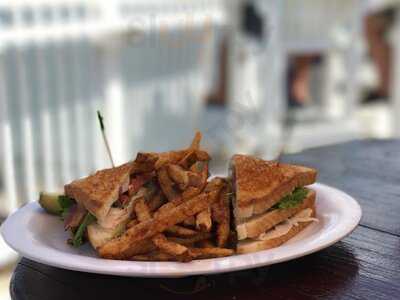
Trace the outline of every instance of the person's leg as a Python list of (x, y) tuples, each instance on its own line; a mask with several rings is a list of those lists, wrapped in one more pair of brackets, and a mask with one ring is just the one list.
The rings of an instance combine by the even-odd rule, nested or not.
[(292, 82), (290, 88), (291, 99), (299, 104), (307, 104), (310, 100), (310, 95), (309, 86), (311, 70), (313, 60), (316, 58), (316, 55), (300, 55), (302, 56), (297, 56), (293, 58), (292, 63)]
[(388, 97), (391, 78), (391, 67), (392, 55), (391, 48), (385, 37), (387, 30), (390, 25), (390, 16), (386, 13), (378, 13), (366, 17), (365, 22), (365, 32), (371, 58), (377, 69), (379, 77), (379, 84), (377, 92), (380, 97)]
[(206, 102), (209, 104), (221, 106), (225, 105), (227, 100), (227, 78), (228, 52), (229, 50), (227, 46), (227, 41), (228, 40), (224, 39), (219, 50), (219, 54), (218, 67), (215, 69), (218, 69), (218, 76), (216, 86), (215, 84), (214, 89), (207, 97)]

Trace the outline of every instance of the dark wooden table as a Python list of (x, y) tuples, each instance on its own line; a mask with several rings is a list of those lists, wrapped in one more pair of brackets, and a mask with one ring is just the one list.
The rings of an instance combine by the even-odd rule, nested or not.
[(372, 141), (355, 142), (309, 150), (300, 154), (284, 157), (288, 161), (313, 166), (319, 169), (320, 175), (319, 181), (342, 189), (355, 197), (363, 207), (363, 217), (360, 225), (349, 237), (322, 251), (293, 261), (256, 269), (212, 276), (197, 276), (180, 279), (157, 279), (125, 278), (82, 273), (58, 269), (25, 259), (21, 260), (15, 270), (10, 287), (12, 298), (20, 300), (27, 299), (43, 300), (52, 299), (142, 299), (147, 300), (160, 298), (165, 299), (327, 299), (400, 299), (400, 141)]

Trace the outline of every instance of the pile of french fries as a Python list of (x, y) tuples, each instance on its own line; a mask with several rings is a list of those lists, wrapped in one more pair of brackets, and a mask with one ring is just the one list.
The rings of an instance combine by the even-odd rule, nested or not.
[(113, 245), (100, 250), (100, 254), (105, 257), (116, 258), (118, 251), (125, 258), (138, 261), (174, 261), (187, 262), (195, 259), (212, 258), (232, 255), (235, 251), (227, 246), (231, 237), (230, 226), (230, 205), (229, 196), (232, 188), (226, 179), (217, 177), (209, 180), (208, 163), (210, 159), (208, 153), (200, 149), (201, 134), (197, 133), (188, 149), (163, 153), (139, 153), (134, 163), (134, 172), (142, 177), (144, 173), (155, 182), (155, 188), (150, 197), (147, 195), (135, 200), (133, 217), (127, 226), (126, 238), (122, 237)]

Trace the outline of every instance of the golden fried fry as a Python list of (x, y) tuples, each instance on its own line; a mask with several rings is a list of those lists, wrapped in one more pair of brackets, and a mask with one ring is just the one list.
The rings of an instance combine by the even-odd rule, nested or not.
[(160, 216), (168, 212), (175, 207), (179, 205), (183, 202), (183, 199), (180, 197), (178, 197), (171, 201), (164, 204), (155, 212), (154, 216)]
[(182, 166), (183, 168), (188, 169), (194, 162), (195, 164), (196, 159), (195, 150), (189, 149), (185, 155), (183, 157), (178, 163), (178, 165)]
[(154, 171), (155, 162), (157, 161), (157, 157), (158, 157), (156, 153), (143, 153), (139, 152), (136, 157), (135, 161), (133, 163), (132, 174), (143, 173), (151, 172)]
[(149, 199), (146, 203), (151, 213), (152, 212), (153, 212), (160, 208), (165, 202), (164, 198), (160, 192), (158, 192)]
[(209, 155), (206, 151), (200, 150), (196, 150), (195, 152), (195, 156), (198, 161), (203, 161), (205, 162), (210, 160), (211, 159)]
[(199, 187), (203, 184), (203, 180), (201, 174), (196, 173), (194, 172), (188, 171), (188, 179), (189, 177), (188, 184), (190, 186)]
[(154, 244), (151, 239), (147, 239), (141, 240), (131, 244), (114, 244), (115, 239), (108, 242), (104, 245), (96, 250), (98, 250), (99, 254), (102, 258), (115, 259), (127, 259), (132, 256), (135, 255), (147, 253), (155, 250), (156, 248)]
[(139, 222), (143, 222), (148, 220), (151, 219), (151, 215), (149, 209), (146, 204), (144, 198), (145, 197), (142, 197), (137, 200), (136, 199), (135, 207), (135, 211), (137, 218)]
[(127, 230), (128, 229), (138, 224), (140, 222), (136, 219), (134, 219), (130, 221), (129, 222), (126, 226)]
[(160, 233), (151, 238), (153, 242), (161, 251), (171, 255), (177, 256), (181, 256), (188, 252), (188, 248), (180, 244), (170, 241), (166, 238), (164, 234)]
[(210, 239), (212, 236), (212, 234), (210, 233), (200, 232), (202, 233), (198, 233), (194, 236), (189, 238), (183, 238), (171, 237), (168, 239), (176, 243), (183, 244), (181, 245), (189, 246), (201, 241), (204, 240)]
[(173, 185), (173, 182), (168, 175), (167, 168), (163, 167), (159, 169), (157, 173), (160, 186), (163, 192), (169, 201), (172, 201), (180, 196), (179, 195), (176, 190), (175, 192)]
[(201, 178), (201, 182), (199, 186), (197, 187), (191, 187), (193, 186), (188, 187), (185, 191), (182, 192), (182, 198), (185, 199), (189, 199), (201, 193), (205, 187), (207, 183), (208, 173), (208, 165), (209, 164), (205, 163), (200, 167), (202, 168), (200, 172), (199, 171)]
[(227, 244), (229, 238), (230, 232), (230, 224), (227, 222), (222, 222), (224, 223), (217, 224), (217, 246), (220, 247), (225, 247)]
[(145, 173), (150, 172), (154, 170), (154, 162), (136, 162), (136, 160), (133, 164), (133, 169), (132, 173), (136, 174), (139, 173)]
[(175, 256), (164, 253), (156, 250), (149, 253), (138, 255), (132, 256), (130, 259), (130, 260), (135, 261), (177, 261), (177, 259)]
[(198, 232), (194, 230), (183, 227), (178, 225), (174, 225), (167, 229), (166, 230), (165, 232), (173, 235), (179, 237), (190, 237), (195, 236)]
[(230, 193), (231, 191), (229, 185), (225, 184), (220, 192), (218, 201), (212, 205), (212, 218), (217, 224), (217, 244), (219, 248), (225, 246), (228, 240), (230, 232)]
[(192, 259), (198, 259), (213, 258), (229, 256), (235, 253), (232, 249), (222, 248), (189, 248), (188, 252)]
[(178, 184), (181, 189), (185, 189), (188, 185), (189, 183), (189, 177), (188, 173), (190, 172), (184, 170), (181, 166), (173, 164), (169, 164), (167, 167), (168, 174), (171, 179), (176, 183)]
[(197, 245), (200, 248), (214, 248), (215, 246), (213, 242), (211, 240), (207, 239), (208, 240), (203, 240), (198, 242)]
[(189, 187), (184, 191), (182, 193), (182, 197), (184, 200), (192, 198), (201, 193), (201, 188), (197, 187)]
[(196, 150), (200, 149), (200, 145), (202, 137), (202, 136), (201, 132), (197, 131), (195, 134), (195, 135), (189, 148), (190, 149)]
[(187, 155), (188, 150), (183, 150), (179, 151), (172, 151), (161, 153), (158, 154), (158, 159), (156, 162), (154, 166), (156, 170), (157, 170), (164, 166), (168, 164), (176, 164), (183, 159), (183, 157)]
[(136, 255), (131, 257), (130, 260), (137, 261), (178, 261), (185, 262), (189, 261), (193, 259), (202, 259), (222, 257), (229, 256), (235, 253), (232, 249), (211, 247), (209, 248), (189, 248), (188, 252), (189, 256), (188, 254), (185, 258), (185, 255), (181, 256), (171, 255), (157, 250), (146, 254)]
[(222, 189), (225, 185), (226, 184), (225, 179), (224, 179), (220, 177), (215, 177), (210, 181), (208, 182), (205, 188), (205, 191), (208, 192), (214, 190), (218, 190)]
[(181, 223), (185, 226), (187, 226), (194, 227), (196, 223), (196, 220), (194, 216), (192, 216), (186, 219)]
[(154, 164), (158, 159), (158, 155), (157, 153), (149, 152), (138, 152), (136, 158), (135, 157), (135, 162), (140, 163), (148, 163), (150, 162)]
[(191, 166), (197, 162), (207, 162), (211, 159), (207, 152), (201, 150), (197, 150), (189, 149), (185, 155), (178, 163), (178, 164), (186, 169), (190, 168)]
[(197, 230), (204, 232), (210, 232), (212, 225), (211, 215), (211, 211), (210, 208), (208, 208), (197, 214), (196, 219), (196, 226)]
[(153, 216), (156, 217), (161, 217), (162, 215), (167, 213), (176, 206), (173, 202), (169, 202), (163, 205), (155, 212)]
[(200, 174), (201, 174), (206, 165), (208, 165), (208, 163), (203, 161), (195, 161), (197, 162), (193, 163), (189, 169), (190, 169), (190, 171)]

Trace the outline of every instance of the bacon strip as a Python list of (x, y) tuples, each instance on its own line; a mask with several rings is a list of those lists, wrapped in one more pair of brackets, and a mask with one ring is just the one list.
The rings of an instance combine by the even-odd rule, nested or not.
[(76, 204), (74, 204), (70, 209), (67, 216), (64, 221), (64, 229), (67, 230), (71, 228), (74, 228), (79, 226), (85, 216), (87, 212), (87, 211), (83, 206)]
[(131, 196), (137, 193), (141, 187), (149, 181), (154, 175), (153, 171), (149, 173), (145, 173), (140, 175), (137, 175), (131, 179), (128, 189), (128, 193), (130, 197)]

